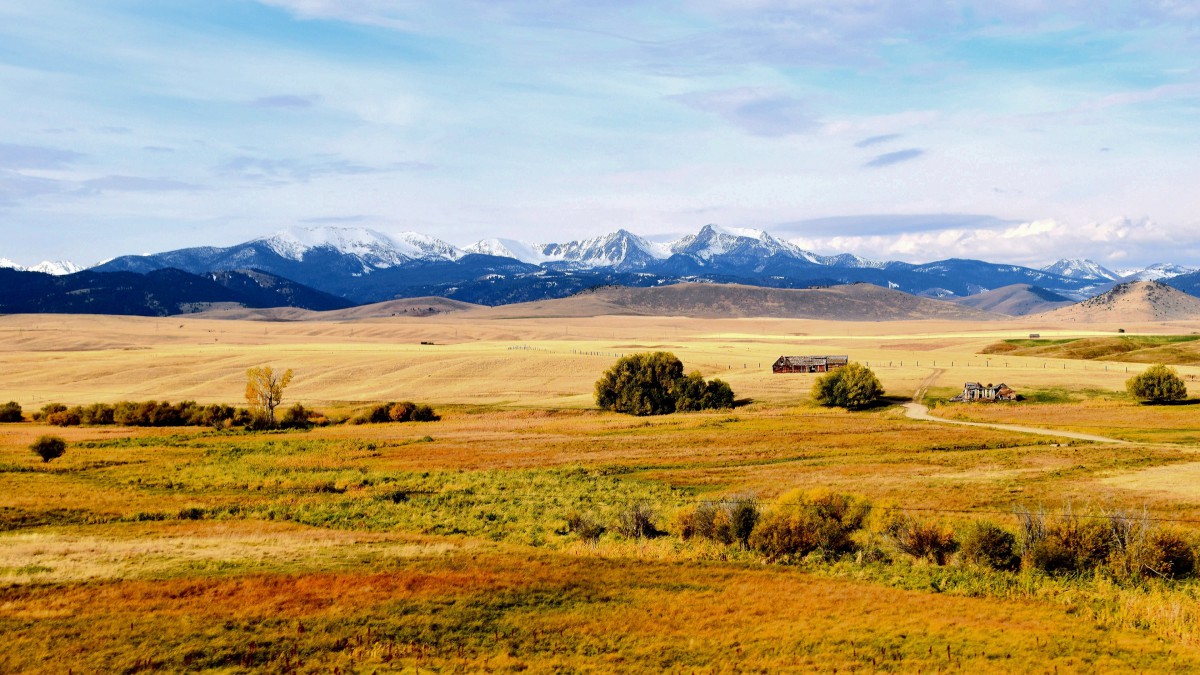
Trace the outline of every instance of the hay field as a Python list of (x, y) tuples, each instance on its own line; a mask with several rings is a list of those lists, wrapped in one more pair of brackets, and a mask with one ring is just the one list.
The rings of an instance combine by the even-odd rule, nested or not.
[[(289, 398), (317, 405), (409, 398), (447, 404), (531, 407), (590, 407), (592, 382), (621, 353), (661, 349), (675, 352), (688, 368), (728, 380), (742, 397), (773, 404), (792, 404), (807, 396), (806, 377), (773, 377), (769, 366), (780, 354), (841, 353), (872, 365), (891, 394), (910, 395), (934, 367), (946, 371), (939, 383), (957, 385), (966, 380), (1002, 380), (1016, 387), (1059, 386), (1120, 389), (1128, 371), (1141, 365), (978, 354), (984, 347), (1001, 339), (1022, 338), (1035, 329), (1045, 337), (1073, 337), (1105, 334), (1103, 330), (944, 322), (843, 322), (759, 319), (699, 319), (651, 317), (544, 318), (509, 317), (486, 310), (455, 315), (334, 322), (276, 322), (92, 316), (0, 316), (0, 397), (30, 405), (55, 400), (70, 404), (148, 398), (233, 403), (241, 399), (246, 368), (266, 363), (297, 371)], [(1188, 332), (1196, 325), (1144, 326), (1159, 332)]]
[[(978, 356), (984, 346), (1036, 330), (1048, 337), (1096, 334), (1014, 324), (881, 323), (620, 317), (586, 319), (508, 318), (471, 314), (319, 323), (89, 317), (0, 317), (0, 400), (17, 399), (30, 411), (49, 399), (72, 404), (147, 398), (239, 403), (247, 367), (264, 363), (297, 370), (285, 400), (350, 409), (362, 402), (409, 398), (435, 405), (441, 422), (330, 427), (283, 433), (105, 427), (51, 428), (31, 423), (0, 425), (0, 655), (1, 672), (417, 672), (795, 671), (800, 672), (1014, 672), (1183, 671), (1200, 669), (1200, 582), (1189, 580), (1127, 586), (1100, 580), (993, 572), (907, 560), (809, 558), (780, 566), (736, 547), (680, 539), (673, 518), (699, 500), (754, 494), (766, 504), (794, 488), (824, 487), (961, 528), (980, 518), (1011, 526), (1015, 504), (1140, 509), (1175, 520), (1200, 520), (1200, 494), (1190, 487), (1197, 463), (1187, 405), (1153, 412), (1118, 397), (1128, 364)], [(1120, 447), (907, 420), (895, 406), (853, 414), (807, 404), (811, 376), (772, 376), (768, 366), (778, 355), (842, 352), (875, 368), (889, 392), (906, 397), (935, 371), (941, 389), (969, 380), (998, 380), (1032, 391), (1063, 391), (1080, 402), (1027, 403), (1013, 409), (937, 410), (939, 414), (1014, 416), (1023, 424), (1104, 429), (1135, 441)], [(673, 350), (691, 368), (727, 379), (749, 404), (732, 410), (636, 419), (592, 410), (591, 384), (617, 354), (649, 349)], [(595, 545), (581, 541), (567, 523), (581, 509), (610, 524), (632, 503), (652, 504), (667, 535), (646, 541), (606, 533)], [(67, 439), (67, 455), (45, 465), (26, 448), (45, 432)]]

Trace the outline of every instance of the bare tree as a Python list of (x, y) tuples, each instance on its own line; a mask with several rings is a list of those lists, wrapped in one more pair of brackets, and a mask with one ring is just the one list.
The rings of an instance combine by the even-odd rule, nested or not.
[(270, 366), (262, 366), (248, 369), (245, 396), (248, 402), (252, 413), (258, 416), (264, 417), (270, 426), (276, 426), (275, 410), (282, 402), (283, 390), (289, 385), (294, 373), (289, 369), (280, 374), (275, 373)]

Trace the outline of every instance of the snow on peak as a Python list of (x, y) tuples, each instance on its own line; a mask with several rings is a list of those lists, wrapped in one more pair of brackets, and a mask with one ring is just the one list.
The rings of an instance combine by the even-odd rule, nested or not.
[(402, 249), (406, 248), (405, 253), (411, 257), (429, 260), (456, 260), (462, 257), (463, 251), (452, 245), (440, 239), (417, 232), (402, 232), (395, 236), (395, 241), (400, 245)]
[(1073, 279), (1098, 280), (1116, 280), (1120, 278), (1118, 274), (1089, 259), (1061, 259), (1051, 265), (1041, 268), (1041, 271)]
[(668, 258), (670, 253), (666, 246), (653, 243), (622, 228), (617, 232), (588, 239), (559, 244), (549, 244), (542, 247), (540, 253), (548, 261), (560, 261), (583, 267), (611, 267), (631, 269), (644, 267), (656, 260)]
[(462, 255), (459, 250), (445, 242), (430, 236), (411, 232), (402, 233), (394, 237), (368, 228), (323, 226), (319, 227), (295, 227), (283, 230), (271, 236), (257, 240), (284, 258), (300, 261), (313, 249), (332, 249), (340, 253), (357, 257), (366, 267), (380, 269), (391, 267), (416, 259), (429, 260), (455, 260)]
[(62, 276), (71, 274), (82, 271), (84, 268), (70, 261), (61, 260), (55, 261), (43, 261), (33, 266), (27, 267), (19, 264), (7, 258), (0, 258), (0, 268), (11, 269), (18, 271), (25, 271), (38, 272), (58, 276)]
[(85, 269), (71, 261), (61, 260), (55, 261), (43, 261), (29, 268), (29, 271), (40, 272), (57, 276), (62, 276), (76, 273)]
[(464, 252), (469, 253), (510, 258), (531, 264), (538, 264), (549, 261), (543, 252), (545, 246), (517, 240), (498, 238), (491, 238), (482, 240), (465, 248)]
[(1196, 269), (1171, 263), (1157, 263), (1144, 268), (1119, 270), (1117, 272), (1125, 281), (1154, 281), (1172, 278), (1197, 271)]
[(745, 254), (768, 256), (782, 253), (800, 258), (806, 258), (805, 253), (794, 245), (777, 239), (764, 231), (741, 228), (728, 228), (710, 224), (704, 226), (696, 235), (688, 235), (672, 243), (669, 248), (674, 253), (693, 256), (702, 260), (709, 260), (714, 257), (737, 252)]

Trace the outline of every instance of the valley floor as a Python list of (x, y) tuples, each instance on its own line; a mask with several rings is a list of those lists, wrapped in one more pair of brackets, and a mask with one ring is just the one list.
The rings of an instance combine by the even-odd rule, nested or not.
[[(1191, 405), (1149, 409), (1121, 398), (1118, 365), (1014, 359), (1006, 372), (974, 352), (999, 338), (954, 325), (865, 326), (854, 335), (846, 324), (621, 320), (554, 325), (537, 320), (479, 323), (364, 322), (327, 325), (82, 319), (66, 332), (67, 318), (4, 318), (0, 359), (7, 372), (0, 399), (60, 398), (69, 404), (126, 398), (238, 400), (244, 368), (265, 362), (298, 370), (291, 400), (346, 410), (363, 401), (410, 398), (436, 405), (441, 422), (331, 427), (283, 433), (104, 427), (53, 428), (27, 423), (0, 425), (0, 672), (475, 672), (479, 671), (856, 672), (1181, 672), (1200, 669), (1200, 584), (1193, 580), (1134, 583), (934, 565), (897, 554), (772, 562), (740, 547), (679, 538), (675, 515), (702, 500), (752, 494), (766, 506), (792, 489), (822, 487), (959, 528), (981, 518), (1014, 530), (1013, 506), (1145, 509), (1192, 534), (1200, 517), (1196, 445), (1200, 428)], [(933, 361), (950, 363), (930, 396), (959, 381), (997, 372), (1027, 392), (1065, 392), (1053, 402), (986, 408), (937, 405), (935, 415), (1081, 431), (1130, 441), (1122, 445), (910, 420), (897, 404), (855, 414), (816, 408), (805, 402), (810, 376), (775, 376), (763, 371), (781, 353), (844, 353), (875, 362), (889, 392), (911, 393), (930, 375)], [(734, 410), (636, 419), (587, 409), (591, 383), (619, 352), (671, 348), (689, 365), (728, 379), (746, 403)], [(651, 506), (664, 537), (626, 538), (610, 527), (631, 503)], [(27, 447), (46, 432), (68, 440), (66, 456), (44, 464)], [(568, 520), (581, 511), (610, 526), (594, 545), (570, 531)]]

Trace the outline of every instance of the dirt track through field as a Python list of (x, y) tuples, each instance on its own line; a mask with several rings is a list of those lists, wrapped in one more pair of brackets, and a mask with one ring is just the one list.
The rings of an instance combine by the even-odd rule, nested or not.
[(966, 426), (984, 427), (1002, 430), (1051, 436), (1103, 443), (1128, 444), (1123, 440), (1081, 433), (1015, 425), (958, 421), (935, 417), (930, 414), (928, 406), (920, 403), (929, 388), (945, 373), (945, 369), (934, 369), (920, 384), (912, 402), (903, 404), (907, 417), (915, 420), (928, 421)]

